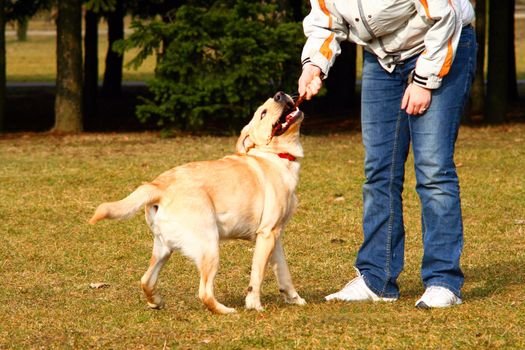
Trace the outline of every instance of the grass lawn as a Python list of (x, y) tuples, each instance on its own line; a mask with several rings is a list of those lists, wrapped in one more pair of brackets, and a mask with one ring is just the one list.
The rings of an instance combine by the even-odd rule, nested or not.
[[(29, 35), (27, 42), (18, 42), (14, 36), (7, 37), (6, 49), (7, 51), (7, 82), (22, 82), (26, 81), (37, 82), (54, 82), (56, 75), (56, 53), (55, 44), (56, 38), (53, 36), (33, 36)], [(155, 66), (155, 57), (150, 56), (138, 70), (135, 70), (124, 67), (123, 72), (123, 79), (126, 81), (143, 81), (153, 77), (153, 73)], [(99, 68), (100, 82), (102, 82), (105, 66), (105, 60), (108, 44), (106, 35), (99, 35)], [(127, 62), (136, 55), (136, 51), (131, 50), (124, 55), (124, 62)]]
[[(142, 182), (173, 166), (195, 160), (214, 159), (230, 153), (235, 142), (233, 137), (184, 137), (160, 140), (156, 134), (91, 134), (64, 137), (9, 135), (0, 137), (0, 230), (4, 238), (0, 248), (0, 271), (4, 282), (0, 292), (0, 348), (204, 349), (208, 348), (387, 349), (525, 349), (525, 306), (523, 302), (525, 254), (525, 189), (523, 166), (525, 155), (525, 124), (494, 127), (461, 128), (456, 159), (461, 180), (466, 244), (462, 261), (466, 277), (463, 305), (445, 310), (416, 310), (413, 304), (423, 291), (419, 276), (421, 253), (419, 208), (412, 165), (409, 159), (404, 197), (407, 239), (405, 269), (399, 281), (402, 293), (401, 299), (393, 304), (345, 303), (325, 303), (322, 297), (343, 286), (353, 275), (353, 264), (361, 239), (361, 184), (363, 180), (363, 152), (359, 133), (303, 137), (306, 158), (302, 162), (299, 209), (288, 226), (284, 241), (288, 259), (297, 290), (309, 303), (303, 307), (287, 306), (280, 298), (273, 274), (267, 273), (262, 300), (267, 311), (259, 313), (242, 309), (249, 278), (252, 243), (237, 241), (222, 244), (220, 269), (216, 285), (217, 299), (238, 309), (238, 313), (219, 317), (206, 311), (196, 296), (199, 276), (192, 263), (178, 254), (174, 255), (161, 274), (160, 289), (167, 307), (160, 311), (148, 310), (138, 281), (148, 265), (152, 240), (141, 214), (127, 222), (104, 221), (92, 227), (85, 223), (101, 201), (120, 199)], [(109, 288), (93, 290), (88, 285), (93, 282), (108, 282)]]

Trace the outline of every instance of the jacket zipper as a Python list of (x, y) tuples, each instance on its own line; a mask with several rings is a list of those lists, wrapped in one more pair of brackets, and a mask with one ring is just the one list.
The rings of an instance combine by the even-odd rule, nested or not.
[(381, 38), (375, 36), (365, 16), (362, 4), (362, 0), (357, 0), (360, 19), (362, 22), (365, 28), (369, 34), (372, 38), (372, 39), (377, 40), (382, 50), (389, 55), (393, 56), (392, 60), (393, 60), (394, 63), (398, 63), (399, 58), (400, 54), (386, 49), (383, 42)]

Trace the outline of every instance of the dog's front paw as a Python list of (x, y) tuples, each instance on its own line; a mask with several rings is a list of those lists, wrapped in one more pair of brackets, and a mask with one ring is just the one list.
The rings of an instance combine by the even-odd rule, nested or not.
[(153, 297), (151, 301), (148, 300), (147, 303), (148, 307), (152, 309), (156, 309), (158, 310), (164, 308), (165, 304), (161, 297), (157, 295)]
[(285, 293), (283, 293), (284, 301), (289, 304), (300, 305), (305, 305), (306, 303), (305, 299), (301, 298), (297, 292), (294, 292), (291, 297)]
[(254, 309), (260, 312), (265, 310), (264, 309), (261, 304), (259, 295), (255, 295), (254, 293), (249, 293), (246, 297), (245, 301), (245, 305), (246, 309)]
[(215, 312), (219, 314), (229, 314), (234, 313), (237, 311), (233, 308), (227, 307), (221, 304), (218, 304), (218, 305), (214, 311)]

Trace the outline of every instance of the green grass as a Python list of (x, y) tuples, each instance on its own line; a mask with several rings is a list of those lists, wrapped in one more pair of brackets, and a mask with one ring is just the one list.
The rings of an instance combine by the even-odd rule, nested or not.
[(520, 19), (515, 21), (515, 51), (516, 65), (517, 75), (518, 79), (525, 79), (525, 19)]
[[(288, 226), (284, 241), (288, 259), (297, 289), (309, 304), (303, 307), (285, 305), (280, 298), (273, 275), (267, 272), (263, 293), (264, 312), (244, 311), (243, 304), (249, 277), (252, 243), (238, 241), (223, 243), (221, 250), (221, 267), (216, 283), (216, 293), (219, 300), (238, 309), (237, 315), (219, 316), (207, 312), (197, 298), (198, 274), (192, 263), (178, 254), (174, 255), (161, 274), (160, 289), (167, 304), (163, 311), (148, 310), (138, 283), (148, 264), (152, 240), (141, 215), (125, 222), (104, 221), (92, 227), (85, 223), (98, 203), (124, 197), (136, 186), (173, 166), (190, 161), (218, 158), (231, 152), (235, 137), (184, 137), (160, 140), (156, 134), (91, 134), (61, 137), (34, 135), (3, 136), (0, 140), (0, 229), (3, 239), (0, 245), (0, 268), (3, 284), (0, 290), (0, 348), (195, 349), (199, 348), (396, 349), (519, 349), (525, 347), (525, 306), (523, 302), (525, 254), (523, 242), (525, 231), (525, 189), (523, 167), (525, 156), (525, 124), (480, 128), (463, 127), (460, 132), (456, 158), (461, 181), (466, 243), (462, 262), (466, 276), (463, 305), (445, 310), (422, 311), (414, 308), (414, 302), (422, 292), (419, 274), (421, 256), (419, 204), (414, 189), (414, 173), (409, 159), (404, 197), (407, 239), (405, 269), (399, 281), (403, 297), (393, 304), (351, 304), (322, 302), (323, 296), (338, 289), (353, 276), (353, 264), (361, 239), (361, 184), (363, 180), (363, 151), (358, 133), (303, 137), (306, 158), (302, 162), (299, 190), (300, 207)], [(93, 290), (87, 286), (93, 282), (110, 283), (107, 289)], [(334, 201), (342, 195), (345, 201)]]
[[(56, 52), (55, 45), (56, 38), (53, 36), (29, 36), (26, 42), (18, 42), (15, 37), (12, 36), (7, 38), (6, 48), (7, 54), (6, 60), (7, 64), (7, 82), (53, 82), (56, 77)], [(124, 67), (123, 72), (123, 79), (126, 81), (143, 81), (152, 78), (155, 66), (155, 57), (150, 56), (139, 69), (136, 70)], [(105, 67), (105, 58), (108, 44), (106, 35), (99, 35), (99, 48), (98, 52), (100, 81), (102, 81)], [(124, 54), (124, 62), (127, 62), (135, 56), (137, 50), (133, 50)]]

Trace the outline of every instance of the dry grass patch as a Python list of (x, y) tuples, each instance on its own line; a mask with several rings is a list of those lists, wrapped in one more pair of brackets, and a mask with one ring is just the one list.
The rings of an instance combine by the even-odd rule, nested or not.
[[(7, 59), (7, 80), (10, 82), (18, 81), (41, 82), (54, 82), (56, 77), (56, 40), (55, 36), (33, 36), (29, 35), (27, 41), (23, 42), (17, 41), (15, 37), (8, 37), (6, 41)], [(152, 78), (155, 66), (155, 57), (150, 56), (139, 69), (135, 70), (124, 67), (123, 74), (124, 81), (143, 81)], [(102, 81), (105, 67), (105, 59), (108, 43), (106, 35), (99, 35), (99, 50), (98, 50), (100, 82)], [(137, 50), (133, 50), (124, 54), (124, 62), (128, 61), (136, 55)]]
[[(160, 288), (167, 304), (163, 311), (148, 310), (138, 283), (148, 264), (152, 240), (142, 217), (122, 222), (105, 222), (92, 226), (85, 224), (96, 205), (102, 201), (121, 198), (142, 182), (173, 166), (190, 161), (218, 158), (231, 152), (235, 137), (182, 137), (174, 139), (159, 139), (156, 134), (100, 134), (60, 137), (17, 135), (0, 139), (0, 230), (5, 235), (0, 250), (0, 267), (4, 283), (0, 291), (0, 348), (112, 348), (116, 349), (165, 348), (289, 348), (312, 349), (359, 348), (376, 349), (525, 348), (525, 307), (523, 303), (525, 252), (523, 241), (525, 230), (525, 194), (523, 166), (525, 154), (525, 124), (498, 127), (461, 128), (457, 157), (461, 179), (466, 241), (463, 263), (466, 275), (463, 305), (447, 310), (419, 311), (412, 306), (422, 291), (419, 275), (421, 255), (419, 206), (414, 187), (414, 174), (409, 160), (404, 198), (407, 237), (406, 265), (400, 281), (402, 296), (398, 302), (390, 304), (348, 304), (323, 302), (323, 296), (337, 289), (353, 277), (352, 265), (361, 240), (361, 184), (363, 180), (363, 151), (358, 133), (323, 136), (307, 136), (303, 138), (306, 157), (303, 161), (299, 188), (300, 208), (289, 225), (284, 239), (289, 263), (298, 291), (309, 303), (304, 307), (287, 306), (281, 300), (272, 274), (268, 272), (262, 300), (267, 310), (262, 313), (243, 311), (244, 296), (249, 277), (252, 244), (238, 241), (224, 243), (221, 252), (221, 266), (217, 280), (217, 297), (240, 312), (230, 316), (215, 316), (205, 310), (197, 298), (198, 276), (193, 264), (175, 253), (160, 276)], [(87, 287), (91, 282), (107, 282), (110, 287), (96, 290)]]

